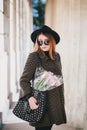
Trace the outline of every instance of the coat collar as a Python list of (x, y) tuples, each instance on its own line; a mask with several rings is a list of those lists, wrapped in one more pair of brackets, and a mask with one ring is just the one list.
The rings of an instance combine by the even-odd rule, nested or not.
[[(51, 60), (49, 59), (51, 58), (46, 55), (45, 54), (43, 51), (39, 50), (38, 52), (39, 56), (42, 60), (46, 60), (44, 61)], [(54, 60), (52, 61), (56, 60), (57, 56), (57, 54), (58, 53), (54, 52), (53, 53)]]

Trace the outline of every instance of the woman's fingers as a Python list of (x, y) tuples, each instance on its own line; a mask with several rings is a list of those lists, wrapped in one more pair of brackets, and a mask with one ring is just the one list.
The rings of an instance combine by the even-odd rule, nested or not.
[(30, 106), (30, 108), (33, 110), (38, 108), (40, 106), (37, 104), (37, 100), (33, 97), (31, 97), (28, 99)]

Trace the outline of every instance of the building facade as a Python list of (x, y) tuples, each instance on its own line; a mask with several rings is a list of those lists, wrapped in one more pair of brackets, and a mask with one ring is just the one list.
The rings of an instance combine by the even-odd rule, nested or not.
[[(11, 103), (17, 100), (19, 93), (19, 78), (23, 70), (24, 65), (28, 54), (32, 49), (33, 46), (32, 46), (30, 38), (30, 34), (33, 29), (32, 14), (31, 0), (0, 0), (0, 125), (2, 121), (4, 122), (6, 118), (8, 111), (11, 106)], [(2, 120), (1, 118), (2, 116)]]
[(87, 0), (47, 0), (46, 9), (45, 23), (50, 26), (54, 29), (60, 34), (61, 40), (58, 46), (57, 45), (57, 49), (61, 55), (61, 57), (63, 68), (63, 72), (65, 84), (65, 101), (67, 116), (68, 123), (73, 126), (80, 128), (84, 128), (86, 130), (87, 126), (87, 49), (87, 24)]

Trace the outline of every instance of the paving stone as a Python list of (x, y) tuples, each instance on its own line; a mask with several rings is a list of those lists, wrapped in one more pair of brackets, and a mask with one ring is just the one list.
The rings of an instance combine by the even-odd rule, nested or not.
[[(3, 129), (1, 130), (34, 130), (34, 127), (31, 126), (27, 123), (13, 123), (11, 124), (5, 124), (3, 125)], [(55, 124), (52, 128), (52, 130), (74, 130), (76, 129), (67, 125), (61, 125), (57, 126)]]
[[(26, 122), (18, 118), (12, 113), (12, 108), (10, 111), (9, 109), (8, 115), (5, 121), (4, 122), (3, 129), (1, 130), (35, 130), (34, 127), (30, 126), (29, 123)], [(64, 125), (58, 125), (60, 126), (53, 125), (52, 130), (76, 130), (76, 129), (72, 127), (67, 124), (62, 124)]]

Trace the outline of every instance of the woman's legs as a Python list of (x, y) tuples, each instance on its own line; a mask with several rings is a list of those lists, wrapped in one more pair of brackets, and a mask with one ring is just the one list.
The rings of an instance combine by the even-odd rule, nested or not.
[(52, 126), (51, 124), (51, 126), (39, 127), (35, 127), (35, 130), (51, 130)]

